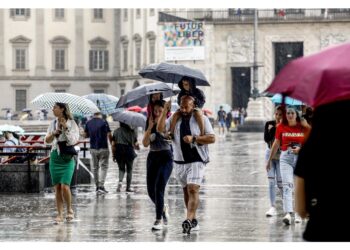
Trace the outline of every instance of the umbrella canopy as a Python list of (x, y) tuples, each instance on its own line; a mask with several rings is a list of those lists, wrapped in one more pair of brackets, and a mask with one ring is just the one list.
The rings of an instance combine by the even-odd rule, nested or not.
[(90, 100), (95, 103), (98, 108), (100, 109), (103, 114), (107, 114), (108, 115), (113, 113), (116, 112), (116, 105), (119, 99), (119, 98), (112, 95), (110, 95), (99, 93), (93, 93), (88, 95), (82, 96), (82, 97)]
[(135, 112), (127, 111), (119, 111), (112, 114), (113, 120), (117, 121), (122, 122), (132, 127), (142, 127), (144, 128), (146, 124), (146, 117), (143, 115)]
[(127, 107), (127, 111), (140, 112), (142, 111), (142, 108), (138, 106), (132, 106), (128, 108)]
[(302, 101), (314, 107), (328, 103), (343, 100), (350, 99), (350, 43), (347, 43), (326, 49), (318, 53), (294, 60), (293, 60), (283, 68), (273, 81), (266, 91), (273, 93), (281, 93)]
[(59, 93), (49, 92), (40, 95), (34, 98), (31, 102), (33, 104), (41, 108), (52, 109), (55, 103), (58, 102), (68, 104), (69, 108), (72, 113), (83, 114), (90, 114), (94, 113), (99, 112), (98, 108), (92, 101), (82, 97), (75, 95), (67, 93)]
[(179, 93), (180, 89), (172, 84), (160, 82), (156, 83), (146, 84), (136, 87), (136, 88), (129, 91), (124, 95), (122, 96), (118, 102), (116, 107), (118, 108), (125, 107), (129, 107), (137, 105), (142, 107), (146, 106), (149, 102), (149, 95), (157, 93), (162, 93), (164, 98), (170, 97)]
[(20, 133), (20, 134), (25, 132), (25, 130), (19, 126), (11, 125), (7, 124), (4, 124), (0, 125), (0, 132), (2, 133), (6, 131)]
[(33, 109), (26, 108), (21, 110), (23, 111), (21, 112), (31, 112), (32, 110)]
[(208, 81), (204, 75), (200, 70), (190, 68), (186, 66), (179, 64), (172, 64), (163, 62), (157, 65), (157, 66), (153, 64), (145, 67), (139, 73), (142, 77), (159, 81), (173, 83), (178, 83), (184, 76), (192, 78), (197, 86), (210, 86)]
[[(303, 104), (304, 103), (299, 100), (288, 97), (285, 97), (284, 102), (284, 103), (288, 105), (292, 105), (296, 106), (303, 105)], [(275, 94), (271, 99), (272, 102), (275, 103), (282, 103), (282, 95), (280, 94)]]

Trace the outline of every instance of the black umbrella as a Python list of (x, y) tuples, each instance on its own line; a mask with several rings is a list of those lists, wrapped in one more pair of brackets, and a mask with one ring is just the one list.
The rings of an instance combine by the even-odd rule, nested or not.
[(138, 87), (129, 91), (119, 99), (116, 108), (127, 107), (138, 105), (138, 106), (142, 107), (146, 106), (149, 102), (149, 95), (157, 93), (162, 93), (164, 98), (170, 97), (175, 95), (179, 93), (180, 89), (177, 87), (171, 86), (174, 84), (159, 82), (157, 83), (145, 84)]
[(190, 68), (186, 66), (178, 64), (162, 63), (156, 65), (152, 64), (145, 67), (139, 73), (142, 77), (159, 81), (173, 83), (177, 83), (185, 76), (194, 79), (196, 86), (210, 86), (206, 78), (203, 73), (199, 70)]

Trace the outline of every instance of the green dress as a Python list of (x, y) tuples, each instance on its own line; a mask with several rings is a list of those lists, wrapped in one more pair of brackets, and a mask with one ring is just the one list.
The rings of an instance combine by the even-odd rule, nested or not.
[(72, 178), (74, 172), (75, 164), (74, 158), (68, 155), (59, 155), (56, 149), (51, 151), (50, 158), (49, 167), (53, 186), (57, 185), (58, 184), (64, 184), (70, 186)]

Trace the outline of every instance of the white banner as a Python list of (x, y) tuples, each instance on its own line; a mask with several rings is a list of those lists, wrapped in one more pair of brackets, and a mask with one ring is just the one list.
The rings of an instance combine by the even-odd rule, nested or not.
[(165, 47), (165, 60), (168, 61), (175, 61), (194, 60), (204, 60), (205, 58), (205, 47), (203, 46), (191, 46), (187, 47)]

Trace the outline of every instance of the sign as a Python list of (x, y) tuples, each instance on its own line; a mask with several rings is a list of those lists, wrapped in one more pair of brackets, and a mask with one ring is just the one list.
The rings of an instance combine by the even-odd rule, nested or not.
[(175, 22), (173, 23), (167, 23), (163, 25), (165, 53), (165, 60), (205, 60), (204, 39), (204, 22)]

